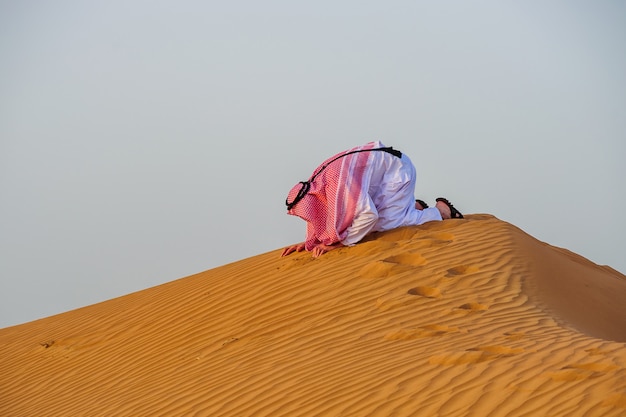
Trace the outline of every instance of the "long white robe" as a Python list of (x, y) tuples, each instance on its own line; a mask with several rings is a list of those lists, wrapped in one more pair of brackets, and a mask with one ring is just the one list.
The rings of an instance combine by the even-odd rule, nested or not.
[[(416, 171), (414, 165), (405, 153), (399, 158), (386, 152), (371, 152), (368, 162), (368, 167), (364, 173), (363, 186), (367, 186), (367, 192), (362, 192), (357, 202), (355, 213), (352, 223), (347, 229), (347, 236), (340, 242), (345, 245), (352, 245), (360, 241), (368, 234), (375, 231), (385, 231), (404, 226), (417, 225), (432, 221), (438, 221), (442, 220), (439, 210), (434, 207), (423, 210), (415, 209), (414, 191), (416, 182)], [(381, 142), (377, 142), (375, 147), (385, 147)]]

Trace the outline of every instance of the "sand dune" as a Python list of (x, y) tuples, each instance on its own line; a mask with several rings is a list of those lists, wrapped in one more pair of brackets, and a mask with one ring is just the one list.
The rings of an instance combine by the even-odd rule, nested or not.
[(517, 228), (490, 215), (470, 215), (467, 219), (438, 222), (374, 235), (354, 247), (335, 250), (315, 260), (305, 253), (280, 258), (277, 250), (116, 299), (14, 327), (0, 329), (0, 415), (9, 416), (453, 416), (626, 416), (626, 277), (565, 250), (542, 243)]

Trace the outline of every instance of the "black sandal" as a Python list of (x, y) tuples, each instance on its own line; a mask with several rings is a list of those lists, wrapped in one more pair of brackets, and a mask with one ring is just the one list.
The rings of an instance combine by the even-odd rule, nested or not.
[(415, 202), (420, 204), (422, 206), (422, 210), (423, 209), (429, 208), (428, 204), (422, 200), (420, 199), (416, 199)]
[(439, 202), (441, 201), (449, 207), (451, 212), (451, 218), (454, 219), (462, 219), (464, 218), (462, 214), (445, 198), (437, 198), (436, 201)]

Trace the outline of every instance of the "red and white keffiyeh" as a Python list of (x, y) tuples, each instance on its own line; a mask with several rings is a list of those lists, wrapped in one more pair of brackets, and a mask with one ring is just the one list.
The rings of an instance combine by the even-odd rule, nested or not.
[[(367, 190), (368, 184), (364, 183), (364, 175), (373, 152), (362, 152), (350, 154), (333, 161), (338, 156), (358, 150), (372, 149), (376, 147), (382, 147), (380, 142), (371, 142), (362, 146), (356, 147), (340, 153), (324, 161), (313, 173), (314, 179), (310, 184), (310, 188), (308, 192), (295, 206), (288, 210), (289, 214), (298, 216), (307, 222), (307, 233), (305, 243), (306, 250), (311, 250), (320, 243), (331, 245), (344, 239), (348, 229), (356, 215), (356, 208), (360, 199)], [(302, 184), (298, 184), (289, 191), (287, 201), (294, 201), (301, 189)], [(328, 164), (322, 172), (315, 176), (326, 164)]]

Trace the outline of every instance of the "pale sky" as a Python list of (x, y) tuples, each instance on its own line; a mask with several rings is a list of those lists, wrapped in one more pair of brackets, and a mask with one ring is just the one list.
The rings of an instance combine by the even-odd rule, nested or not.
[(11, 326), (113, 298), (263, 253), (303, 240), (305, 222), (286, 214), (284, 199), (292, 185), (307, 178), (321, 161), (339, 151), (377, 139), (410, 155), (418, 170), (416, 196), (431, 202), (438, 196), (448, 197), (464, 214), (488, 213), (517, 226), (541, 241), (570, 250), (598, 263), (626, 273), (626, 193), (624, 188), (626, 143), (626, 3), (621, 1), (286, 1), (27, 1), (0, 0), (0, 327)]

